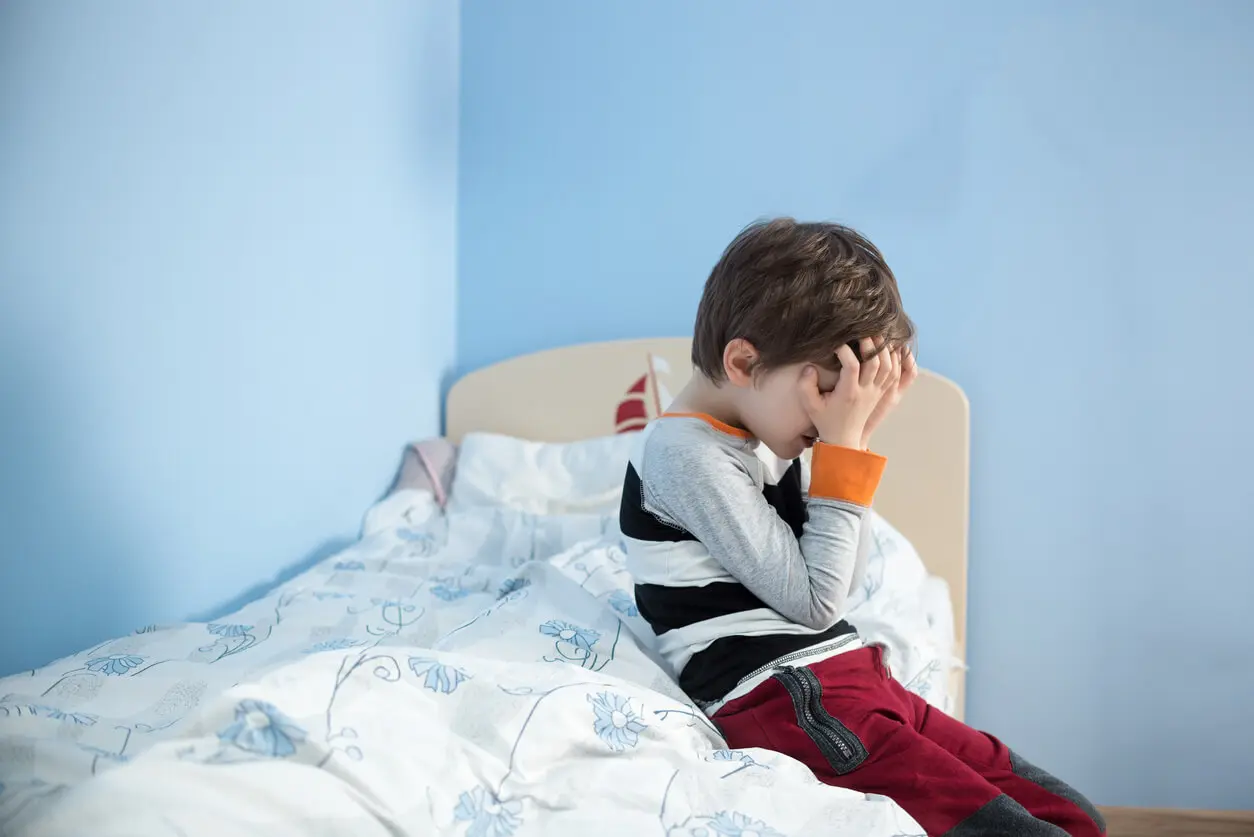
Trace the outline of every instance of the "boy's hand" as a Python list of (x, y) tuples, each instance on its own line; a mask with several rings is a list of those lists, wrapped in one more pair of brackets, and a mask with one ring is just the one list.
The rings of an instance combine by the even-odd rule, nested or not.
[(866, 422), (861, 442), (863, 449), (869, 449), (871, 435), (881, 422), (900, 401), (903, 394), (917, 378), (918, 368), (912, 353), (906, 345), (892, 351), (894, 369), (890, 374), (890, 385), (886, 388), (880, 401)]
[(808, 367), (804, 370), (801, 383), (804, 407), (822, 442), (855, 449), (862, 449), (869, 420), (900, 373), (890, 352), (883, 352), (870, 357), (876, 346), (870, 339), (863, 339), (860, 348), (867, 360), (860, 362), (851, 349), (844, 344), (835, 352), (842, 366), (835, 388), (831, 392), (821, 393), (818, 387), (818, 374), (816, 368)]

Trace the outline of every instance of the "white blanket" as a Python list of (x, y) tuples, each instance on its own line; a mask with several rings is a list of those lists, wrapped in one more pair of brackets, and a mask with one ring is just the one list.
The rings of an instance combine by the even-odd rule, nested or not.
[[(426, 493), (402, 492), (370, 510), (362, 542), (218, 622), (148, 627), (43, 668), (0, 680), (0, 835), (206, 835), (463, 835), (469, 837), (654, 834), (729, 837), (836, 834), (896, 837), (923, 833), (894, 803), (820, 785), (799, 762), (762, 750), (729, 751), (711, 723), (691, 705), (649, 652), (651, 633), (636, 612), (612, 515), (533, 515), (505, 508), (466, 508), (444, 514)], [(878, 518), (867, 580), (851, 618), (868, 638), (888, 643), (893, 674), (943, 709), (951, 648), (949, 604), (903, 537)]]

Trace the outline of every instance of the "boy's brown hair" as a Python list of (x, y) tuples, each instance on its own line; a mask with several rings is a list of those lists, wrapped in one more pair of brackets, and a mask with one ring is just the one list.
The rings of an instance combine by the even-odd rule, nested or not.
[(915, 327), (904, 311), (896, 280), (877, 247), (855, 230), (833, 223), (800, 223), (787, 217), (751, 224), (731, 242), (709, 276), (697, 311), (691, 358), (696, 369), (714, 382), (724, 381), (723, 356), (726, 345), (737, 337), (749, 341), (759, 353), (758, 370), (768, 370), (802, 361), (834, 369), (840, 368), (834, 351), (841, 345), (865, 337), (885, 337), (887, 346), (899, 346), (913, 340)]

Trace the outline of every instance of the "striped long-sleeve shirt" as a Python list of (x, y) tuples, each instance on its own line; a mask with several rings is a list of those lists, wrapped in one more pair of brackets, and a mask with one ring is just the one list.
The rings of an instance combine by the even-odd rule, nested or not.
[(819, 443), (812, 454), (809, 493), (803, 491), (801, 461), (781, 462), (747, 433), (700, 414), (668, 414), (650, 423), (639, 435), (626, 473), (620, 516), (638, 608), (658, 637), (658, 651), (672, 667), (686, 693), (699, 703), (712, 703), (726, 696), (742, 678), (779, 658), (856, 631), (844, 618), (848, 597), (864, 572), (867, 541), (861, 530), (886, 461), (881, 456)]

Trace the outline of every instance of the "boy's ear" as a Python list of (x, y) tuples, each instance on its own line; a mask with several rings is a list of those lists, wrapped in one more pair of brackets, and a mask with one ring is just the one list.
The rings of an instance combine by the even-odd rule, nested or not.
[(732, 386), (743, 387), (751, 386), (754, 381), (753, 372), (759, 362), (759, 355), (755, 347), (747, 340), (743, 338), (736, 338), (729, 342), (725, 347), (723, 355), (723, 368), (728, 381)]

